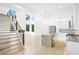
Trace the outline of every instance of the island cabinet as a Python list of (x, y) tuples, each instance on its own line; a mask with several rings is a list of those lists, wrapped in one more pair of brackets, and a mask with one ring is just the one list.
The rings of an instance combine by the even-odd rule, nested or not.
[(42, 46), (49, 48), (50, 48), (54, 47), (55, 43), (55, 40), (53, 39), (55, 35), (56, 34), (51, 35), (47, 34), (45, 34), (41, 35), (42, 44), (41, 42)]

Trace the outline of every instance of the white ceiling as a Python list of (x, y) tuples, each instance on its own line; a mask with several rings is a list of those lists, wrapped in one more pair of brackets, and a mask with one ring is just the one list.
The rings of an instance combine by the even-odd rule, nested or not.
[(67, 3), (60, 3), (62, 4), (56, 3), (34, 3), (36, 4), (32, 3), (25, 3), (27, 4), (23, 3), (19, 3), (21, 4), (16, 4), (20, 6), (21, 6), (26, 9), (28, 9), (33, 12), (39, 13), (40, 14), (44, 14), (48, 13), (50, 15), (54, 15), (67, 14), (67, 13), (70, 14), (73, 12), (73, 8), (74, 4), (70, 3), (71, 4)]
[(72, 15), (73, 11), (74, 5), (73, 3), (10, 3), (12, 4), (8, 3), (0, 3), (0, 6), (6, 8), (15, 8), (19, 9), (19, 10), (23, 8), (24, 10), (25, 8), (26, 12), (32, 12), (37, 13), (44, 16), (59, 16), (63, 15), (61, 16), (66, 15)]

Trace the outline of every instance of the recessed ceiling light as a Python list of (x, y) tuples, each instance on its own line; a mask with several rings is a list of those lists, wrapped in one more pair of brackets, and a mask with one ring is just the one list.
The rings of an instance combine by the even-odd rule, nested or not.
[(61, 6), (57, 6), (57, 8), (61, 8)]

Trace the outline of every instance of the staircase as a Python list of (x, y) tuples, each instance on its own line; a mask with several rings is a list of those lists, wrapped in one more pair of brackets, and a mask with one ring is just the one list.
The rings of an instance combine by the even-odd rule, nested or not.
[(22, 49), (22, 47), (17, 35), (15, 32), (11, 32), (7, 31), (8, 32), (4, 31), (2, 32), (0, 32), (0, 53), (1, 55), (6, 54), (11, 54), (18, 51)]
[[(23, 51), (23, 45), (19, 38), (17, 33), (15, 32), (17, 31), (11, 31), (9, 30), (7, 31), (3, 28), (7, 25), (3, 26), (5, 24), (1, 25), (0, 26), (0, 55), (10, 55), (15, 54), (21, 51), (22, 49)], [(4, 17), (6, 20), (5, 16)]]

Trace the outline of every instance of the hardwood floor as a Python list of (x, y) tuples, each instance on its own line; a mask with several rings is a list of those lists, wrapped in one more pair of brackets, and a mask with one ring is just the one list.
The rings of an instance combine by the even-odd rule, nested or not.
[(51, 48), (44, 48), (43, 46), (43, 49), (47, 51), (49, 53), (53, 55), (65, 55), (65, 47), (66, 43), (61, 41), (56, 41), (55, 46)]
[(64, 55), (65, 53), (65, 47), (66, 43), (62, 41), (56, 41), (55, 46), (52, 48), (46, 48), (41, 45), (41, 35), (35, 34), (29, 34), (28, 32), (28, 36), (26, 33), (26, 35), (25, 39), (26, 37), (25, 42), (25, 48), (23, 52), (23, 50), (15, 55)]

